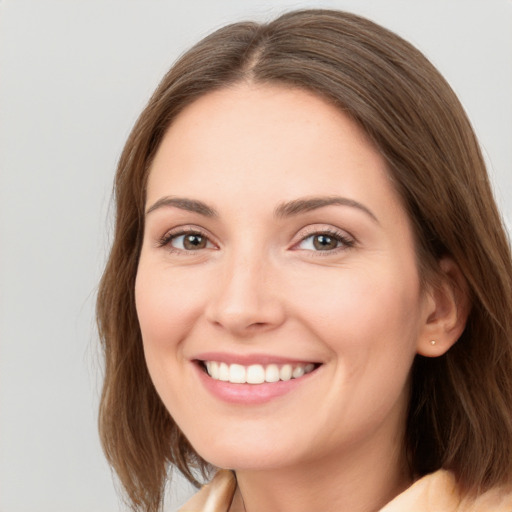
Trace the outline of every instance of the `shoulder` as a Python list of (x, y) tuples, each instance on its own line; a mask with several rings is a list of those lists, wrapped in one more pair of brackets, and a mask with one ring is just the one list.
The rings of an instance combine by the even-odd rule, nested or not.
[(512, 489), (494, 488), (474, 498), (465, 498), (459, 493), (454, 475), (450, 471), (439, 470), (418, 480), (409, 488), (385, 506), (380, 512), (408, 512), (412, 510), (416, 512), (512, 512)]
[(211, 482), (202, 487), (193, 497), (178, 510), (178, 512), (227, 512), (231, 503), (236, 487), (236, 480), (233, 473), (227, 470), (220, 470), (215, 475)]
[[(440, 470), (420, 479), (380, 510), (380, 512), (409, 512), (413, 510), (417, 512), (512, 512), (512, 489), (494, 488), (472, 499), (461, 497), (453, 474), (444, 470)], [(202, 487), (178, 512), (228, 512), (236, 487), (236, 480), (233, 473), (227, 470), (219, 470), (210, 483)]]

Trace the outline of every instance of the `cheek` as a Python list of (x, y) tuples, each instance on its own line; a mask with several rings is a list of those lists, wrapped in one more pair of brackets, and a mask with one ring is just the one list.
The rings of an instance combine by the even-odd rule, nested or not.
[[(346, 397), (350, 412), (363, 423), (386, 415), (396, 401), (403, 399), (407, 380), (415, 355), (421, 320), (421, 295), (415, 279), (415, 268), (408, 278), (402, 278), (393, 272), (358, 272), (352, 269), (337, 284), (331, 283), (332, 293), (326, 294), (316, 290), (314, 296), (310, 296), (309, 325), (330, 349), (336, 366), (337, 389), (350, 389), (350, 396)], [(336, 401), (335, 392), (331, 403)]]
[(144, 344), (161, 348), (178, 343), (183, 333), (187, 331), (200, 309), (202, 298), (190, 281), (183, 276), (175, 276), (168, 272), (163, 272), (155, 265), (140, 263), (135, 286), (135, 297), (137, 313)]
[[(292, 295), (301, 298), (301, 311), (307, 311), (308, 324), (318, 337), (324, 340), (334, 352), (341, 352), (346, 355), (350, 354), (363, 365), (371, 350), (373, 357), (379, 353), (382, 361), (401, 360), (402, 352), (406, 349), (408, 362), (415, 349), (421, 318), (421, 306), (419, 284), (414, 266), (402, 267), (402, 272), (389, 266), (378, 265), (373, 269), (343, 268), (336, 272), (319, 273), (315, 278), (306, 283), (302, 281), (303, 291), (296, 289)], [(354, 365), (350, 371), (355, 371)]]
[(167, 407), (177, 399), (173, 390), (181, 389), (180, 382), (184, 377), (182, 363), (185, 358), (183, 354), (184, 341), (192, 329), (201, 313), (203, 300), (189, 276), (175, 275), (171, 272), (165, 271), (156, 264), (145, 264), (142, 260), (137, 275), (135, 290), (135, 297), (137, 313), (142, 336), (144, 353), (148, 369), (154, 385)]
[(186, 377), (184, 364), (183, 342), (195, 322), (198, 313), (201, 309), (198, 296), (194, 291), (195, 287), (190, 285), (190, 280), (182, 279), (178, 276), (169, 277), (170, 271), (165, 272), (154, 262), (147, 263), (141, 258), (135, 285), (135, 299), (138, 319), (141, 331), (146, 364), (156, 390), (166, 407), (170, 411), (185, 409), (193, 398), (188, 396), (182, 383)]

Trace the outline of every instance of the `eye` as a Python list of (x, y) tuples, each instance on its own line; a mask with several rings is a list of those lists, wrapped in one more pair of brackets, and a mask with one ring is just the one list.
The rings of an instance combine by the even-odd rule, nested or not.
[(208, 245), (208, 239), (204, 236), (200, 234), (194, 233), (185, 234), (178, 236), (173, 237), (170, 242), (171, 246), (179, 249), (188, 250), (197, 250), (206, 248)]
[(182, 251), (198, 251), (204, 249), (215, 248), (214, 244), (209, 239), (207, 236), (200, 232), (191, 230), (184, 231), (183, 230), (178, 232), (171, 232), (166, 234), (159, 242), (159, 246), (168, 246), (171, 250)]
[(299, 249), (313, 251), (321, 251), (325, 252), (343, 248), (348, 248), (354, 246), (354, 241), (350, 239), (342, 233), (326, 231), (321, 232), (317, 232), (304, 237), (296, 246)]

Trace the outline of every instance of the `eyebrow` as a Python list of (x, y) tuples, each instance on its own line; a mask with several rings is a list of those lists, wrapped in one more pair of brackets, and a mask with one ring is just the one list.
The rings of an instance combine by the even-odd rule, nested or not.
[(285, 217), (292, 216), (311, 211), (328, 206), (335, 205), (346, 206), (358, 209), (368, 215), (371, 219), (377, 223), (379, 222), (376, 216), (372, 211), (362, 204), (354, 200), (339, 196), (324, 196), (319, 197), (311, 197), (301, 198), (280, 204), (275, 210), (275, 217)]
[[(366, 214), (374, 221), (379, 223), (378, 219), (372, 211), (362, 204), (354, 200), (339, 196), (322, 196), (318, 197), (310, 197), (302, 198), (282, 203), (275, 208), (274, 213), (275, 217), (280, 218), (288, 217), (322, 208), (328, 206), (335, 205), (346, 206), (358, 209)], [(192, 212), (208, 217), (218, 217), (217, 211), (212, 207), (201, 201), (188, 198), (170, 196), (166, 196), (159, 199), (150, 207), (146, 210), (146, 215), (158, 209), (165, 207), (173, 207)]]
[(152, 206), (147, 209), (146, 214), (147, 215), (153, 211), (163, 207), (173, 207), (192, 212), (208, 217), (216, 217), (218, 214), (215, 209), (209, 206), (204, 202), (187, 198), (183, 198), (170, 196), (166, 196), (156, 201)]

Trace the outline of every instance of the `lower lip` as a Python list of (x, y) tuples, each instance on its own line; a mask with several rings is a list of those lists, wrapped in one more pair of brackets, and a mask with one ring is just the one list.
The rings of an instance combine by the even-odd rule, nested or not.
[(253, 384), (238, 384), (212, 379), (199, 365), (195, 364), (200, 379), (202, 383), (211, 394), (223, 401), (234, 404), (249, 405), (254, 405), (263, 404), (291, 392), (300, 386), (316, 373), (318, 369), (299, 378), (271, 383)]

